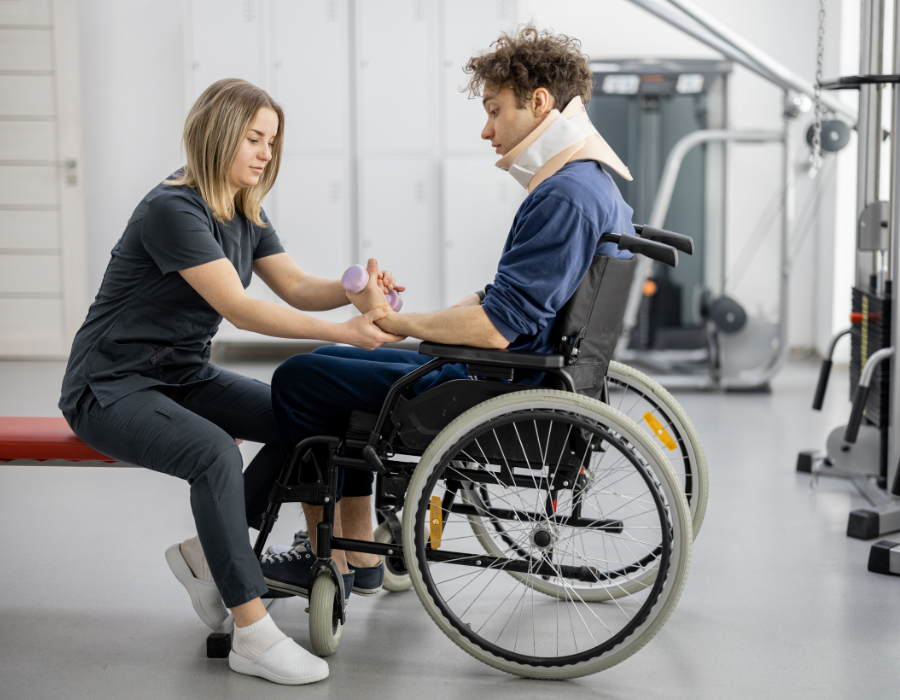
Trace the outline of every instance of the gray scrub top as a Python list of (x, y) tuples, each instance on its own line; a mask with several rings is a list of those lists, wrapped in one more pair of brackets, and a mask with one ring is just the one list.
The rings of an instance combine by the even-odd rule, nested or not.
[(58, 408), (64, 413), (74, 414), (79, 399), (88, 385), (102, 407), (134, 392), (152, 386), (182, 385), (216, 378), (222, 370), (209, 363), (211, 341), (223, 319), (177, 272), (226, 257), (234, 266), (245, 289), (251, 281), (253, 260), (285, 252), (272, 226), (259, 227), (237, 212), (230, 222), (217, 222), (205, 201), (193, 188), (160, 183), (139, 203), (113, 251), (99, 291), (73, 341)]

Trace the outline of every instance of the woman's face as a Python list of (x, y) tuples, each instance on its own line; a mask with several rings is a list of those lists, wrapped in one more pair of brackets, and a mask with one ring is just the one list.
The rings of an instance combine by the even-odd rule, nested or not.
[(271, 148), (278, 130), (279, 122), (275, 111), (266, 107), (261, 107), (255, 116), (233, 160), (229, 173), (229, 182), (233, 196), (239, 190), (246, 187), (251, 187), (257, 184), (267, 164), (272, 158)]

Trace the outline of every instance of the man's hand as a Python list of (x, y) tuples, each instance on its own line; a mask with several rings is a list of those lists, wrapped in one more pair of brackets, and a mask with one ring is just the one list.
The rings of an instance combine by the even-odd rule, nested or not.
[(406, 287), (397, 284), (392, 274), (389, 270), (384, 270), (379, 273), (378, 278), (378, 285), (386, 296), (390, 291), (395, 290), (399, 293), (405, 291)]
[[(385, 307), (390, 313), (394, 313), (389, 305), (385, 294), (392, 289), (403, 291), (406, 287), (397, 287), (390, 272), (386, 271), (382, 273), (379, 269), (377, 259), (371, 258), (366, 265), (369, 278), (367, 285), (360, 292), (355, 294), (347, 292), (347, 296), (356, 308), (363, 314), (379, 307)], [(383, 288), (390, 284), (390, 289)]]

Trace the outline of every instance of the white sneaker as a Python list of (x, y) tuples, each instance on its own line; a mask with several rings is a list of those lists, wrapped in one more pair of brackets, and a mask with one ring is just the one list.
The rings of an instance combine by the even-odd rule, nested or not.
[(290, 638), (285, 638), (251, 661), (233, 651), (229, 655), (229, 665), (232, 670), (246, 675), (255, 676), (280, 684), (289, 685), (301, 685), (325, 679), (329, 674), (328, 664), (322, 659), (315, 656), (298, 645)]
[(179, 544), (174, 544), (166, 550), (165, 555), (169, 567), (177, 579), (189, 593), (194, 610), (203, 622), (213, 630), (217, 630), (229, 615), (215, 583), (201, 580), (195, 577), (191, 569), (183, 557)]

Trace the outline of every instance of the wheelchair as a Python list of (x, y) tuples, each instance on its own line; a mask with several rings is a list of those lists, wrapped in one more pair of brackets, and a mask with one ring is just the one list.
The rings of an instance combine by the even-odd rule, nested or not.
[[(620, 331), (635, 261), (596, 255), (583, 281), (554, 322), (560, 341), (554, 354), (523, 353), (422, 342), (418, 352), (434, 358), (393, 384), (378, 415), (354, 411), (344, 436), (311, 436), (297, 444), (273, 487), (255, 547), (260, 557), (283, 502), (302, 502), (323, 505), (309, 595), (310, 639), (315, 652), (325, 657), (337, 651), (346, 618), (346, 596), (341, 575), (330, 558), (332, 548), (383, 556), (388, 582), (408, 581), (432, 619), (453, 642), (483, 663), (515, 675), (545, 679), (578, 677), (604, 670), (630, 657), (652, 638), (670, 616), (686, 583), (694, 533), (691, 516), (703, 520), (696, 464), (701, 456), (686, 437), (689, 420), (647, 389), (652, 380), (621, 366), (610, 369), (610, 358)], [(381, 520), (374, 543), (332, 536), (339, 468), (375, 471), (375, 508)], [(635, 234), (604, 234), (600, 239), (675, 267), (678, 250), (692, 253), (692, 240), (678, 234), (636, 225)], [(466, 365), (468, 379), (451, 380), (410, 399), (406, 391), (427, 374), (449, 362)], [(647, 429), (611, 404), (624, 389), (655, 406)], [(689, 456), (679, 475), (665, 454), (660, 429)], [(316, 481), (300, 481), (301, 463), (317, 475)]]

